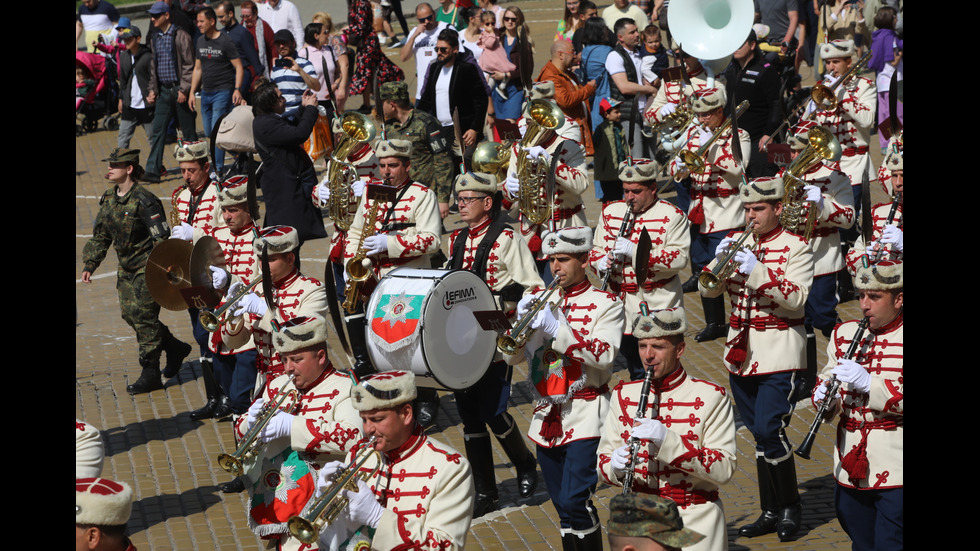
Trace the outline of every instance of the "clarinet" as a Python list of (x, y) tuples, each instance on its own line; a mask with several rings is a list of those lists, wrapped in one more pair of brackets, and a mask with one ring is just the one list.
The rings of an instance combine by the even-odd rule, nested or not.
[[(828, 390), (824, 399), (817, 411), (817, 414), (807, 435), (804, 440), (795, 452), (799, 456), (805, 459), (810, 459), (810, 452), (817, 433), (822, 423), (824, 418), (830, 410), (830, 404), (839, 391), (841, 383), (836, 377), (832, 375), (829, 381)], [(866, 317), (861, 320), (849, 346), (842, 359), (852, 359), (859, 347), (869, 323), (869, 318)]]
[[(621, 227), (617, 235), (617, 239), (624, 236), (631, 223), (634, 216), (632, 212), (633, 202), (632, 199), (627, 202), (627, 208), (624, 214)], [(607, 289), (609, 278), (614, 268), (610, 265), (603, 277), (599, 289), (603, 291)]]
[[(626, 473), (624, 477), (622, 496), (632, 492), (632, 486), (639, 443), (639, 439), (630, 436), (629, 444), (630, 462)], [(645, 418), (648, 402), (648, 398), (653, 376), (654, 369), (648, 368), (642, 384), (640, 396), (638, 400), (638, 411), (634, 419)], [(648, 315), (647, 306), (646, 301), (640, 304), (641, 315)], [(655, 396), (654, 407), (657, 407), (658, 396)]]
[[(902, 195), (900, 192), (896, 192), (888, 214), (882, 229), (884, 232), (884, 228), (893, 223), (899, 204), (902, 199)], [(869, 261), (870, 266), (876, 264), (880, 259), (881, 255), (885, 250), (885, 246), (882, 242), (881, 244), (880, 239), (875, 244), (875, 248)]]

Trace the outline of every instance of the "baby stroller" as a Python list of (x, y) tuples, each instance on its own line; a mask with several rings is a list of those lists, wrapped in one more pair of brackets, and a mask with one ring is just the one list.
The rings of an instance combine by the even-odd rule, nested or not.
[(76, 112), (76, 136), (88, 132), (96, 131), (100, 119), (104, 118), (102, 125), (105, 130), (114, 131), (118, 129), (119, 123), (117, 113), (118, 109), (119, 91), (117, 80), (117, 68), (114, 59), (103, 55), (80, 51), (76, 51), (76, 66), (84, 68), (92, 77), (97, 84), (86, 96)]

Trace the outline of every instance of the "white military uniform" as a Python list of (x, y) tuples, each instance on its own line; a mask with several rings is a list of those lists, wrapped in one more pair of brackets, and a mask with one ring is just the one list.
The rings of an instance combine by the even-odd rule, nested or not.
[[(872, 220), (873, 224), (872, 241), (880, 241), (882, 234), (892, 203), (882, 203), (874, 207), (872, 211)], [(859, 265), (863, 262), (862, 258), (866, 255), (867, 244), (864, 242), (863, 235), (859, 235), (854, 245), (848, 252), (846, 257), (847, 269), (853, 277)], [(903, 253), (895, 249), (894, 244), (881, 244), (885, 247), (877, 260), (882, 261), (887, 260), (894, 261), (903, 261)], [(903, 227), (903, 204), (898, 204), (896, 210), (892, 224), (898, 226), (901, 230)]]
[[(677, 275), (688, 263), (690, 247), (690, 225), (684, 212), (666, 201), (658, 200), (646, 212), (636, 215), (625, 237), (635, 244), (639, 242), (642, 231), (646, 228), (651, 240), (650, 257), (646, 260), (648, 268), (647, 278), (641, 287), (636, 278), (637, 257), (625, 263), (618, 258), (610, 264), (609, 289), (623, 300), (627, 319), (633, 319), (639, 311), (639, 303), (645, 301), (652, 310), (684, 306), (682, 286)], [(603, 209), (600, 222), (596, 227), (590, 261), (593, 267), (614, 248), (625, 215), (629, 207), (625, 201), (609, 202)], [(626, 330), (630, 335), (631, 328), (627, 325)]]
[[(662, 118), (659, 113), (660, 109), (669, 103), (679, 104), (683, 98), (691, 99), (695, 92), (708, 88), (705, 71), (701, 69), (694, 73), (689, 73), (690, 85), (686, 85), (681, 81), (665, 81), (658, 90), (656, 95), (643, 114), (644, 121), (647, 126), (652, 126), (661, 122)], [(724, 86), (724, 78), (716, 77), (716, 87)]]
[[(839, 170), (837, 163), (819, 163), (800, 178), (808, 184), (819, 187), (824, 200), (823, 208), (818, 214), (816, 223), (810, 243), (814, 258), (814, 277), (839, 272), (844, 266), (844, 261), (840, 246), (840, 235), (838, 230), (850, 228), (854, 224), (855, 212), (849, 177)], [(786, 228), (793, 233), (802, 234), (803, 224), (798, 228)], [(782, 178), (785, 172), (783, 167), (776, 176)]]
[[(259, 258), (254, 254), (254, 242), (257, 228), (252, 222), (237, 232), (232, 232), (228, 226), (223, 226), (215, 230), (212, 237), (218, 242), (223, 252), (230, 281), (239, 281), (246, 286), (262, 275)], [(224, 344), (220, 331), (213, 332), (209, 341), (209, 348), (212, 352), (224, 355), (235, 354), (254, 349), (254, 343), (250, 338), (236, 349), (230, 349)], [(227, 319), (228, 332), (237, 332), (240, 328), (242, 318)]]
[[(440, 248), (442, 228), (435, 191), (417, 182), (406, 180), (396, 191), (397, 202), (393, 205), (384, 201), (380, 206), (375, 224), (375, 231), (388, 233), (388, 250), (373, 258), (375, 274), (380, 278), (396, 267), (405, 266), (430, 269), (430, 256)], [(344, 256), (345, 262), (355, 256), (365, 226), (369, 220), (374, 201), (365, 198), (369, 190), (365, 189), (365, 195), (360, 202), (348, 233)], [(392, 231), (385, 229), (385, 224), (394, 224)]]
[[(723, 506), (719, 494), (719, 486), (727, 483), (735, 471), (737, 459), (733, 408), (724, 388), (711, 382), (692, 378), (680, 365), (674, 372), (651, 385), (645, 417), (660, 420), (668, 430), (663, 443), (658, 449), (649, 442), (638, 447), (632, 491), (657, 495), (676, 502), (685, 526), (707, 536), (698, 545), (684, 548), (699, 551), (727, 549), (727, 534)], [(614, 473), (610, 462), (613, 452), (627, 443), (637, 414), (643, 381), (621, 382), (614, 389), (609, 410), (604, 421), (599, 449), (598, 472), (603, 481), (612, 486), (622, 487), (623, 483)]]
[[(348, 155), (347, 162), (354, 166), (357, 173), (357, 178), (366, 182), (380, 180), (380, 169), (378, 159), (373, 149), (369, 146), (363, 146)], [(346, 245), (347, 232), (341, 229), (334, 221), (330, 249), (330, 260), (336, 262), (342, 261)], [(311, 195), (313, 203), (317, 208), (326, 209), (328, 205), (320, 201), (318, 194), (318, 186), (315, 186)], [(350, 203), (350, 210), (353, 214), (357, 208), (362, 198), (356, 197)], [(337, 162), (331, 158), (330, 163)]]
[[(206, 183), (200, 195), (195, 197), (187, 187), (177, 187), (172, 196), (172, 202), (175, 196), (177, 209), (180, 214), (180, 221), (193, 226), (193, 242), (195, 243), (203, 236), (212, 235), (217, 228), (225, 225), (218, 200), (217, 189), (218, 183), (214, 181)], [(194, 212), (191, 218), (192, 205)]]
[[(729, 334), (725, 350), (726, 366), (731, 373), (744, 376), (770, 374), (804, 369), (805, 359), (804, 307), (813, 277), (813, 254), (811, 248), (800, 237), (785, 230), (778, 225), (766, 235), (749, 237), (744, 245), (754, 252), (759, 261), (750, 274), (746, 276), (736, 271), (725, 283), (709, 291), (699, 283), (699, 291), (704, 296), (711, 297), (718, 296), (727, 288), (730, 298), (731, 310)], [(733, 362), (728, 359), (734, 348), (745, 350), (745, 361)], [(704, 270), (711, 271), (718, 262), (717, 257)], [(744, 232), (733, 232), (732, 237), (737, 239)]]
[(868, 151), (870, 140), (870, 131), (876, 122), (877, 91), (874, 81), (861, 77), (851, 78), (849, 83), (838, 88), (837, 93), (839, 104), (835, 111), (817, 111), (814, 118), (816, 124), (830, 128), (843, 150), (843, 155), (840, 161), (840, 168), (851, 180), (851, 186), (861, 185), (863, 176), (867, 175), (869, 179), (873, 177), (873, 169)]

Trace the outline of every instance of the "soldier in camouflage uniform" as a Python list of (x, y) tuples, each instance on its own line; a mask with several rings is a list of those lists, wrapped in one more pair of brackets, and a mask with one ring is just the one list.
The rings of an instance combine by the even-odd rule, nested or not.
[(386, 121), (387, 139), (402, 139), (412, 142), (412, 155), (410, 161), (410, 179), (435, 190), (441, 218), (445, 218), (448, 213), (453, 177), (452, 149), (452, 136), (444, 136), (442, 126), (434, 117), (427, 113), (413, 108), (409, 101), (407, 84), (403, 81), (383, 83), (380, 89), (380, 96)]
[(84, 283), (91, 283), (91, 275), (103, 261), (112, 244), (118, 257), (117, 288), (122, 317), (136, 332), (139, 349), (139, 361), (142, 371), (138, 380), (126, 388), (132, 395), (163, 388), (159, 363), (161, 352), (167, 352), (167, 369), (178, 368), (191, 350), (191, 346), (177, 339), (159, 319), (160, 306), (151, 297), (145, 282), (145, 268), (148, 257), (155, 244), (169, 237), (170, 231), (160, 199), (136, 183), (145, 171), (139, 164), (139, 150), (115, 149), (106, 160), (110, 165), (106, 178), (115, 184), (113, 189), (107, 190), (101, 199), (92, 237), (83, 248), (83, 269), (81, 278)]

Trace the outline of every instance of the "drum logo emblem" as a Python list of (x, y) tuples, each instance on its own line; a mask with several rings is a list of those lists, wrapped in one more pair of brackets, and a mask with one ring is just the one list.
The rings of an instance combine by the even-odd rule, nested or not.
[(444, 309), (449, 310), (456, 304), (477, 299), (477, 293), (473, 287), (469, 287), (467, 288), (447, 291), (444, 298), (443, 305)]

